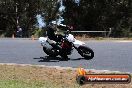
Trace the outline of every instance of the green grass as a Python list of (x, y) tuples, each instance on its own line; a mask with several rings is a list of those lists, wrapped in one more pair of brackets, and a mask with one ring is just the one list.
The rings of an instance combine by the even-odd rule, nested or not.
[(17, 80), (0, 80), (0, 88), (80, 88), (79, 85), (75, 85), (71, 87), (68, 87), (60, 84), (56, 84), (52, 82), (46, 81), (48, 82), (45, 81), (41, 82), (43, 81), (37, 82), (39, 81), (34, 82), (36, 81), (30, 82), (32, 81), (29, 82)]
[[(112, 88), (112, 87), (117, 85), (113, 84), (111, 86), (106, 84), (98, 85), (99, 84), (95, 85), (89, 84), (81, 86), (77, 84), (76, 79), (76, 71), (70, 70), (72, 69), (60, 70), (53, 68), (40, 67), (34, 66), (28, 66), (12, 65), (0, 65), (0, 88), (104, 88), (104, 86), (107, 86), (107, 88)], [(132, 88), (131, 83), (129, 84), (124, 85), (126, 86), (120, 85), (118, 85), (117, 84), (118, 88)], [(101, 74), (103, 74), (102, 72)], [(101, 87), (98, 87), (99, 86)]]
[(59, 85), (55, 85), (49, 82), (37, 82), (39, 81), (33, 82), (26, 82), (22, 81), (18, 80), (20, 81), (16, 80), (0, 80), (0, 88), (60, 88), (60, 86)]
[(10, 80), (1, 80), (0, 83), (0, 88), (36, 88), (34, 87), (39, 88), (39, 86), (26, 83), (22, 82), (23, 81)]

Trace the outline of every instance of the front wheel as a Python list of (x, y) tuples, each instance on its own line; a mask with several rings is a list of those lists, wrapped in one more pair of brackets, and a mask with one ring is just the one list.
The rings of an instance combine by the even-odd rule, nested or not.
[(86, 59), (92, 59), (94, 57), (94, 53), (92, 49), (88, 47), (84, 46), (79, 46), (78, 51), (79, 54)]

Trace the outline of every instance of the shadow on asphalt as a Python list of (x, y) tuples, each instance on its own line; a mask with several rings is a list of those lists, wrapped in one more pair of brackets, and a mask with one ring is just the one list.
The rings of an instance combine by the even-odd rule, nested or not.
[(79, 58), (73, 59), (67, 58), (69, 59), (65, 60), (64, 59), (60, 57), (56, 57), (44, 56), (46, 57), (33, 58), (34, 59), (38, 59), (39, 61), (37, 62), (53, 62), (66, 61), (74, 61), (83, 60), (87, 60), (84, 58)]

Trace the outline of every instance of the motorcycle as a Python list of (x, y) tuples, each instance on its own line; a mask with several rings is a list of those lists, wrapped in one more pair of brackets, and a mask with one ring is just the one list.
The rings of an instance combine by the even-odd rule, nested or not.
[(88, 47), (87, 47), (85, 43), (76, 39), (75, 39), (73, 35), (69, 33), (66, 33), (65, 36), (61, 37), (63, 36), (58, 35), (58, 39), (60, 39), (59, 48), (54, 47), (57, 45), (53, 45), (48, 42), (48, 38), (46, 37), (41, 37), (40, 36), (39, 41), (43, 47), (43, 51), (48, 55), (52, 57), (55, 57), (59, 55), (65, 60), (68, 60), (68, 56), (66, 55), (71, 55), (73, 51), (73, 49), (76, 49), (81, 56), (88, 60), (93, 58), (94, 57), (94, 53), (92, 49)]

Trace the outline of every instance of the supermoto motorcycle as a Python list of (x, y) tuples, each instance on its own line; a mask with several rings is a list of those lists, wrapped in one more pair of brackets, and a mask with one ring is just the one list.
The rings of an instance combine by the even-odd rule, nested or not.
[(48, 42), (48, 38), (46, 37), (41, 37), (40, 36), (39, 41), (43, 47), (43, 51), (48, 55), (52, 57), (55, 57), (59, 55), (64, 59), (66, 60), (68, 58), (67, 55), (71, 55), (74, 48), (75, 49), (76, 49), (81, 56), (88, 60), (88, 59), (92, 59), (94, 57), (94, 53), (92, 49), (88, 47), (87, 47), (85, 43), (80, 41), (76, 39), (75, 39), (73, 35), (69, 33), (65, 33), (67, 34), (64, 36), (59, 36), (58, 34), (58, 39), (60, 39), (60, 40), (59, 44), (58, 42), (59, 48), (57, 48)]

